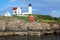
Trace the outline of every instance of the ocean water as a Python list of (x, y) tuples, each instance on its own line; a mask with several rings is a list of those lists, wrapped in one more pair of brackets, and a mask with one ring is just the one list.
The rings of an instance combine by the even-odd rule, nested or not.
[(8, 36), (0, 36), (0, 40), (60, 40), (60, 35), (48, 35), (36, 36), (37, 35), (33, 36), (25, 35), (23, 36), (15, 35), (12, 35)]

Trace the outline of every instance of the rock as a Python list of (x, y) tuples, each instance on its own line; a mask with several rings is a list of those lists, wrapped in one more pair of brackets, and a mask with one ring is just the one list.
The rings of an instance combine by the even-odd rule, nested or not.
[(6, 30), (18, 30), (19, 22), (21, 21), (15, 20), (11, 21), (9, 21), (6, 27)]
[(60, 28), (58, 24), (53, 24), (53, 27), (57, 29)]
[(0, 21), (0, 30), (3, 31), (5, 30), (5, 21)]
[(51, 27), (51, 25), (47, 23), (37, 22), (27, 22), (22, 20), (18, 20), (14, 19), (16, 20), (6, 21), (6, 22), (2, 20), (1, 22), (0, 20), (0, 30), (7, 30), (14, 31), (12, 30), (19, 31), (28, 31), (28, 29), (33, 30), (51, 30), (53, 27), (53, 29), (56, 28), (56, 29), (60, 28), (58, 24), (53, 24)]

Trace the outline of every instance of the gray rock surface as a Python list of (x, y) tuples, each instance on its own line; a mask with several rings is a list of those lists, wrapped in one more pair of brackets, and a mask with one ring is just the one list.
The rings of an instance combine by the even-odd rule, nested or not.
[[(45, 23), (39, 22), (41, 23), (37, 22), (27, 22), (22, 20), (18, 20), (6, 21), (2, 21), (4, 20), (0, 21), (0, 30), (4, 30), (13, 31), (27, 31), (29, 29), (32, 30), (51, 30), (51, 28), (60, 28), (60, 26), (57, 24), (53, 24), (53, 26), (49, 25), (51, 24)], [(27, 28), (28, 28), (28, 29), (27, 29)]]
[(0, 31), (4, 31), (5, 29), (5, 21), (0, 21)]

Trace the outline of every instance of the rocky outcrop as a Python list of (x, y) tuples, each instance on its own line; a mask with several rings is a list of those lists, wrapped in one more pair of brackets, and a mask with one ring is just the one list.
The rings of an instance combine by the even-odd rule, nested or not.
[(0, 21), (0, 30), (9, 31), (22, 31), (35, 30), (48, 30), (55, 29), (59, 29), (60, 28), (59, 24), (52, 24), (52, 27), (51, 24), (39, 22), (28, 22), (21, 20), (19, 20), (15, 19), (17, 20), (7, 21), (3, 21), (5, 20)]
[(3, 21), (0, 21), (0, 31), (4, 31), (5, 29), (5, 21), (1, 20)]

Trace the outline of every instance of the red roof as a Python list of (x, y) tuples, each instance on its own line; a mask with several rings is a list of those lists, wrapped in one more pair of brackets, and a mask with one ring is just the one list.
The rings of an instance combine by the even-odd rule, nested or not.
[(14, 7), (13, 10), (16, 10), (17, 8), (18, 7)]

